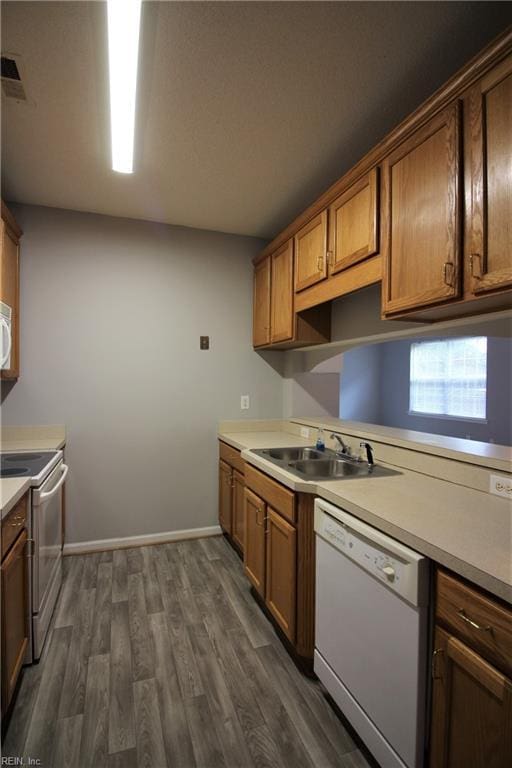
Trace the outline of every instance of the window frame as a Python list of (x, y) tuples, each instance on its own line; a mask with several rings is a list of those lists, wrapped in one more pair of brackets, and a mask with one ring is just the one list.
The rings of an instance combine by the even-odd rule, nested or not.
[[(480, 424), (488, 424), (488, 418), (487, 396), (488, 392), (488, 345), (486, 348), (486, 399), (485, 405), (486, 413), (486, 417), (476, 417), (426, 412), (411, 409), (411, 356), (413, 344), (419, 344), (433, 342), (446, 342), (476, 337), (462, 336), (455, 336), (453, 337), (431, 337), (410, 342), (408, 360), (409, 360), (408, 383), (409, 396), (408, 403), (408, 415), (414, 417), (473, 423)], [(476, 338), (488, 338), (480, 335)]]

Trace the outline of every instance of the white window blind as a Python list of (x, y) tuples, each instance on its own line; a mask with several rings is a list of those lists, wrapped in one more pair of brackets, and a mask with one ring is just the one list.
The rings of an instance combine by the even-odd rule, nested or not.
[(417, 342), (411, 344), (410, 361), (410, 412), (465, 418), (486, 419), (487, 356), (487, 337), (474, 337), (469, 338)]

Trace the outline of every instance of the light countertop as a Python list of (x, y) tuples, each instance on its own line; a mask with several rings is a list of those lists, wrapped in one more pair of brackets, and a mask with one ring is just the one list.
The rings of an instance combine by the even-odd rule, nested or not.
[(512, 604), (512, 504), (507, 500), (451, 482), (401, 468), (399, 475), (385, 477), (357, 478), (319, 482), (304, 481), (261, 457), (251, 453), (252, 449), (276, 447), (312, 445), (311, 441), (280, 430), (265, 432), (219, 432), (219, 438), (242, 451), (244, 459), (295, 491), (313, 493), (338, 506), (494, 594)]
[[(2, 426), (0, 433), (0, 447), (3, 452), (55, 450), (63, 449), (66, 441), (66, 431), (64, 426), (60, 425), (41, 426)], [(30, 479), (24, 478), (1, 478), (0, 483), (0, 504), (1, 518), (3, 519), (22, 496), (30, 488)]]

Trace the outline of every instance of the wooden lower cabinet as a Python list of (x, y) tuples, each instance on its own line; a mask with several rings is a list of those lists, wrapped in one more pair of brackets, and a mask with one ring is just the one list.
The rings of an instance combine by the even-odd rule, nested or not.
[(245, 527), (244, 550), (244, 570), (249, 580), (258, 593), (263, 597), (265, 596), (265, 538), (266, 510), (264, 501), (246, 488), (244, 493), (245, 499)]
[(435, 645), (433, 665), (433, 709), (431, 743), (430, 768), (509, 768), (512, 751), (512, 681), (487, 662), (478, 654), (457, 638), (438, 627), (435, 634)]
[(296, 608), (296, 528), (272, 509), (268, 507), (267, 512), (266, 543), (266, 583), (265, 592), (267, 606), (285, 634), (293, 642), (295, 638)]
[(219, 462), (219, 523), (221, 527), (226, 533), (231, 534), (232, 514), (232, 470), (230, 466), (221, 459)]
[(231, 518), (232, 522), (231, 531), (232, 538), (239, 548), (243, 552), (244, 544), (245, 514), (244, 507), (244, 494), (245, 482), (243, 474), (234, 469), (232, 471), (232, 513)]
[(13, 695), (28, 644), (29, 631), (28, 624), (28, 601), (29, 597), (26, 549), (27, 541), (27, 532), (25, 528), (19, 535), (15, 542), (1, 563), (1, 710), (3, 715), (7, 710)]

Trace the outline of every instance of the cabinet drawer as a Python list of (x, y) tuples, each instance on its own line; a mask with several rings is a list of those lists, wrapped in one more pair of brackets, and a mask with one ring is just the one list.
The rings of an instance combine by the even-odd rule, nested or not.
[(1, 524), (2, 532), (1, 556), (2, 560), (24, 527), (26, 527), (27, 517), (27, 495), (24, 495), (17, 503), (14, 508), (10, 511)]
[(451, 630), (485, 658), (509, 676), (512, 676), (512, 611), (487, 597), (451, 575), (439, 570), (437, 574), (437, 593), (436, 616), (440, 623)]
[(287, 489), (266, 475), (256, 469), (247, 463), (246, 467), (245, 478), (246, 486), (250, 488), (255, 494), (264, 500), (267, 504), (292, 523), (296, 522), (295, 496), (293, 492)]
[(241, 452), (235, 449), (223, 442), (219, 440), (219, 453), (220, 459), (224, 461), (241, 473), (244, 474), (244, 462), (241, 457)]

